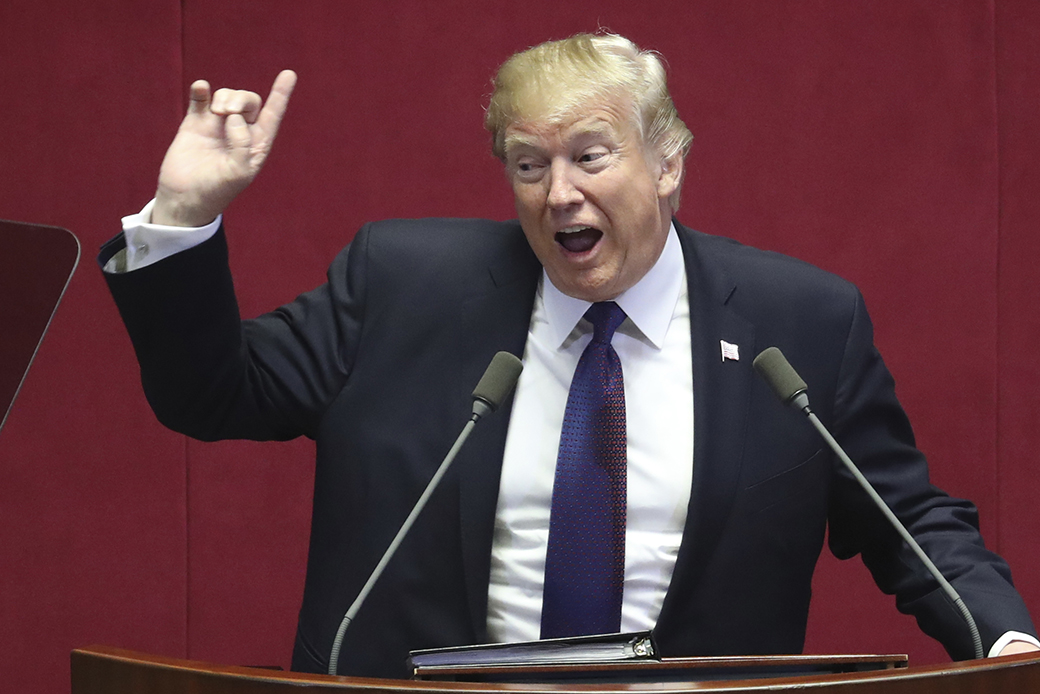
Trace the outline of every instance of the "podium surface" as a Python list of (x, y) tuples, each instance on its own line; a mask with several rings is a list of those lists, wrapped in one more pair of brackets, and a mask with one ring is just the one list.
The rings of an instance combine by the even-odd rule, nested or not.
[(676, 693), (693, 692), (806, 692), (810, 694), (1014, 694), (1040, 692), (1040, 657), (1028, 654), (965, 662), (869, 672), (744, 680), (583, 684), (490, 683), (442, 682), (347, 677), (270, 671), (264, 669), (219, 665), (144, 654), (103, 646), (94, 646), (72, 651), (72, 694), (141, 694), (148, 692), (206, 694), (267, 694), (348, 693), (441, 694), (451, 692), (502, 694), (568, 693), (583, 694), (630, 692)]

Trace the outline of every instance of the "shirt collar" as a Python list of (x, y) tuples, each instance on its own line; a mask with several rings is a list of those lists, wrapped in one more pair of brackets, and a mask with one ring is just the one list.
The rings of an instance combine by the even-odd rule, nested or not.
[[(685, 286), (685, 271), (682, 251), (675, 228), (673, 223), (669, 229), (665, 246), (659, 258), (647, 273), (633, 286), (614, 299), (638, 331), (657, 348), (661, 348), (677, 302)], [(552, 332), (553, 344), (558, 347), (568, 338), (592, 303), (568, 296), (554, 286), (543, 269), (541, 289), (547, 321)], [(625, 327), (624, 323), (619, 330), (623, 332)]]

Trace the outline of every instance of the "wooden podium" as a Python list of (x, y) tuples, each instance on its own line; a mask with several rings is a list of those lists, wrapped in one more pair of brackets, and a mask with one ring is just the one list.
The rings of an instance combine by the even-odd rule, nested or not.
[(432, 694), (461, 693), (503, 694), (566, 693), (585, 694), (629, 692), (676, 694), (687, 692), (804, 692), (808, 694), (1028, 694), (1040, 692), (1040, 658), (1032, 654), (932, 666), (900, 668), (870, 672), (736, 680), (697, 681), (693, 675), (688, 681), (588, 684), (487, 683), (396, 680), (288, 673), (252, 668), (214, 665), (179, 659), (151, 656), (108, 647), (88, 647), (71, 652), (72, 694), (307, 694), (312, 693)]

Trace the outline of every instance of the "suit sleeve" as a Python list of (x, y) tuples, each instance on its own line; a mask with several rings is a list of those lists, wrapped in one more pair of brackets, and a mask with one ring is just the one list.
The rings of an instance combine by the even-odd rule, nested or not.
[[(861, 297), (858, 292), (834, 399), (833, 430), (837, 439), (961, 596), (976, 621), (986, 652), (1007, 630), (1036, 634), (1024, 603), (1013, 586), (1009, 568), (1003, 560), (985, 547), (979, 531), (977, 510), (969, 501), (953, 498), (930, 484), (925, 459), (915, 445), (911, 426), (895, 395), (894, 382), (873, 344), (872, 328)], [(830, 513), (830, 548), (838, 558), (847, 558), (859, 553), (882, 591), (896, 596), (898, 610), (914, 615), (923, 631), (941, 642), (953, 659), (974, 658), (974, 648), (963, 617), (922, 564), (865, 496), (843, 466), (836, 470)]]
[[(201, 440), (240, 438), (259, 440), (284, 440), (304, 435), (313, 437), (327, 405), (340, 392), (350, 372), (362, 328), (365, 267), (357, 249), (364, 245), (363, 240), (342, 251), (329, 269), (330, 282), (259, 318), (241, 321), (228, 263), (227, 245), (222, 228), (211, 240), (130, 274), (104, 274), (128, 331), (138, 359), (144, 391), (159, 420), (169, 428)], [(121, 234), (104, 246), (98, 260), (102, 266), (125, 245)]]

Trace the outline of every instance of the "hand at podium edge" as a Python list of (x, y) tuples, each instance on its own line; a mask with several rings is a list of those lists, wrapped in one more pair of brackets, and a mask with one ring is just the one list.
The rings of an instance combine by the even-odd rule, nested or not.
[(1040, 652), (1040, 648), (1033, 644), (1025, 641), (1010, 641), (997, 655), (997, 657), (1033, 652)]

